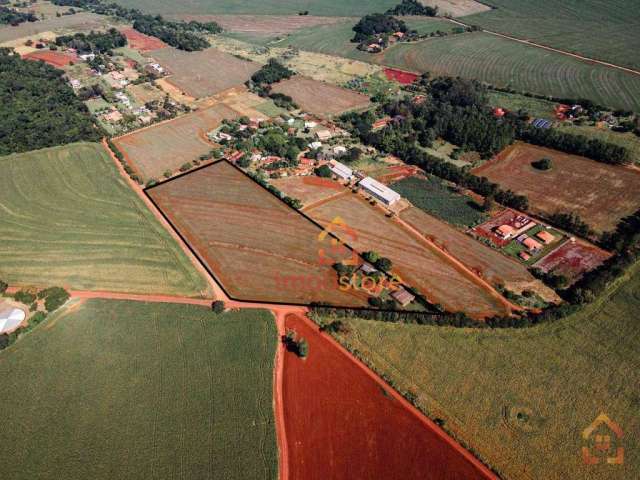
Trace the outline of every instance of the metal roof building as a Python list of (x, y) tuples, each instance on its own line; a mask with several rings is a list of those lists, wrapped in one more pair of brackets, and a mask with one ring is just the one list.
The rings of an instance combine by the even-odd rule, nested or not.
[(350, 180), (353, 176), (353, 170), (340, 162), (334, 161), (329, 162), (329, 167), (334, 174), (341, 178), (346, 180)]
[(401, 199), (401, 195), (381, 183), (370, 177), (367, 177), (360, 181), (359, 185), (367, 192), (388, 206), (392, 205)]

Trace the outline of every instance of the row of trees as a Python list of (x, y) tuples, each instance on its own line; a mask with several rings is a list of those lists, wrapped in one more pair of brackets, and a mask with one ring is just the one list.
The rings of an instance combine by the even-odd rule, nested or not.
[(389, 9), (385, 12), (387, 15), (418, 16), (426, 16), (435, 17), (438, 13), (438, 6), (433, 7), (424, 5), (417, 0), (402, 0), (402, 2), (394, 7)]
[(105, 32), (96, 32), (92, 31), (88, 34), (81, 33), (77, 33), (73, 35), (59, 36), (54, 40), (57, 46), (64, 46), (75, 49), (80, 52), (89, 52), (97, 54), (102, 54), (110, 52), (116, 48), (127, 46), (127, 40), (125, 36), (114, 27)]
[(203, 34), (211, 34), (220, 33), (223, 29), (215, 22), (199, 22), (195, 21), (185, 22), (169, 21), (158, 15), (154, 16), (146, 14), (137, 9), (128, 8), (114, 3), (107, 3), (100, 0), (51, 0), (55, 5), (82, 8), (98, 14), (116, 17), (133, 23), (133, 28), (142, 33), (153, 36), (178, 49), (189, 51), (202, 50), (211, 46)]
[(280, 62), (276, 58), (272, 58), (256, 72), (252, 76), (250, 82), (252, 82), (255, 87), (264, 87), (292, 77), (295, 73)]
[(34, 13), (30, 12), (23, 13), (11, 8), (4, 6), (0, 6), (0, 25), (6, 25), (17, 26), (21, 23), (28, 22), (34, 22), (38, 21), (38, 17)]
[(103, 133), (95, 126), (88, 110), (63, 79), (63, 72), (44, 63), (24, 60), (8, 49), (0, 49), (0, 134), (0, 155), (33, 150), (80, 141), (98, 141)]

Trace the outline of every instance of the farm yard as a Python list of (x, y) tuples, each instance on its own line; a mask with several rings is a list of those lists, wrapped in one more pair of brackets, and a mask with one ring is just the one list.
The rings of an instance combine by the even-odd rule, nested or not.
[(558, 321), (524, 329), (465, 329), (396, 324), (355, 319), (344, 321), (347, 333), (340, 334), (340, 341), (354, 351), (378, 372), (389, 377), (401, 391), (412, 392), (418, 404), (432, 418), (442, 418), (445, 429), (467, 445), (504, 478), (577, 478), (588, 480), (635, 478), (640, 470), (640, 459), (634, 455), (625, 456), (624, 464), (606, 469), (583, 464), (580, 452), (583, 441), (581, 434), (602, 411), (624, 428), (624, 449), (632, 452), (640, 449), (640, 419), (632, 406), (637, 400), (637, 386), (640, 382), (640, 362), (637, 355), (640, 339), (636, 321), (640, 295), (640, 274), (636, 265), (622, 282), (615, 283), (607, 295), (577, 314)]
[(22, 58), (29, 60), (42, 61), (51, 65), (54, 67), (59, 68), (67, 66), (78, 61), (78, 57), (74, 54), (45, 50), (43, 51), (37, 51), (24, 55)]
[(481, 210), (479, 206), (469, 197), (455, 192), (441, 180), (435, 177), (412, 176), (392, 184), (391, 188), (398, 192), (415, 206), (424, 211), (454, 225), (463, 226), (471, 226), (481, 222), (487, 217)]
[[(328, 262), (322, 258), (323, 243), (319, 236), (322, 230), (232, 165), (223, 160), (149, 189), (147, 193), (196, 252), (198, 256), (219, 281), (231, 297), (239, 300), (304, 304), (312, 302), (326, 302), (342, 306), (366, 306), (368, 297), (363, 293), (338, 290), (338, 276), (332, 266), (336, 259)], [(345, 252), (345, 258), (351, 258), (350, 252)]]
[(187, 14), (196, 15), (230, 14), (267, 15), (297, 15), (302, 10), (307, 10), (310, 15), (335, 17), (344, 16), (360, 16), (367, 13), (382, 12), (396, 5), (398, 0), (370, 0), (366, 2), (359, 0), (303, 0), (248, 0), (240, 2), (236, 0), (217, 0), (213, 3), (209, 0), (191, 0), (188, 6), (179, 5), (170, 0), (116, 0), (120, 4), (132, 8), (138, 8), (153, 13), (165, 15)]
[(7, 350), (0, 352), (0, 375), (6, 388), (0, 389), (0, 401), (5, 405), (20, 406), (5, 412), (0, 437), (0, 461), (3, 465), (3, 478), (19, 480), (63, 478), (69, 480), (128, 478), (174, 478), (277, 479), (277, 453), (273, 408), (273, 369), (277, 335), (271, 313), (259, 309), (215, 315), (210, 308), (184, 305), (99, 300), (74, 301), (57, 312)]
[(418, 72), (429, 72), (433, 75), (458, 76), (475, 79), (495, 85), (545, 95), (572, 98), (587, 98), (599, 104), (623, 109), (640, 110), (640, 76), (600, 65), (588, 63), (569, 56), (533, 47), (485, 33), (477, 32), (430, 39), (415, 43), (399, 43), (379, 54), (371, 57), (371, 61), (387, 66)]
[(314, 207), (305, 209), (305, 213), (323, 225), (329, 224), (334, 218), (339, 217), (357, 234), (357, 238), (348, 238), (340, 232), (336, 232), (339, 237), (360, 252), (374, 251), (394, 262), (392, 271), (398, 275), (404, 283), (417, 289), (432, 303), (441, 305), (450, 311), (464, 311), (470, 316), (477, 318), (506, 313), (506, 306), (483, 285), (475, 274), (465, 271), (458, 265), (450, 260), (446, 253), (440, 249), (416, 238), (415, 234), (398, 222), (385, 216), (381, 210), (368, 204), (366, 200), (355, 194), (340, 196)]
[(611, 256), (608, 252), (579, 240), (573, 242), (566, 242), (558, 248), (534, 264), (534, 268), (538, 268), (544, 272), (563, 276), (567, 278), (570, 284), (574, 283), (585, 273), (599, 266)]
[(261, 66), (256, 63), (239, 59), (233, 56), (215, 49), (211, 48), (198, 52), (186, 52), (169, 47), (149, 52), (150, 56), (167, 69), (170, 76), (165, 79), (186, 94), (195, 98), (207, 97), (221, 92), (227, 89), (244, 84)]
[(563, 0), (560, 6), (556, 0), (539, 0), (534, 2), (527, 0), (491, 0), (489, 3), (497, 8), (488, 12), (461, 19), (470, 24), (478, 25), (486, 29), (514, 36), (567, 51), (633, 68), (640, 69), (640, 38), (634, 34), (640, 21), (640, 12), (627, 0), (612, 0), (605, 2), (598, 0)]
[[(503, 151), (494, 159), (472, 171), (475, 175), (487, 177), (491, 181), (499, 184), (503, 188), (528, 197), (531, 209), (548, 215), (558, 212), (574, 212), (595, 230), (601, 232), (613, 230), (620, 219), (636, 211), (640, 204), (640, 172), (627, 168), (600, 163), (586, 158), (567, 154), (546, 148), (520, 143), (516, 143)], [(547, 171), (536, 170), (530, 163), (544, 157), (551, 158), (554, 167)]]
[(549, 302), (558, 299), (553, 291), (534, 278), (524, 265), (479, 242), (468, 235), (414, 207), (400, 212), (400, 218), (452, 255), (469, 268), (494, 285), (502, 285), (511, 291), (519, 294), (525, 290), (533, 290)]
[(350, 359), (348, 353), (340, 350), (311, 323), (294, 315), (286, 317), (286, 328), (293, 330), (309, 344), (309, 357), (303, 360), (292, 353), (285, 353), (283, 382), (284, 414), (290, 464), (290, 479), (325, 478), (329, 464), (332, 478), (374, 479), (393, 478), (428, 478), (434, 480), (494, 478), (486, 469), (473, 463), (454, 446), (441, 437), (435, 424), (424, 422), (397, 399), (389, 387), (376, 381)]
[(121, 29), (121, 33), (126, 37), (128, 45), (132, 48), (141, 52), (147, 52), (164, 48), (168, 46), (164, 42), (157, 38), (146, 35), (132, 28)]
[(299, 76), (296, 76), (273, 85), (273, 92), (290, 96), (304, 111), (323, 117), (338, 115), (350, 110), (354, 110), (364, 108), (370, 105), (369, 97), (350, 90), (326, 83)]
[(75, 144), (0, 158), (0, 167), (4, 173), (0, 177), (0, 235), (2, 242), (0, 253), (0, 277), (14, 285), (60, 285), (79, 290), (105, 290), (119, 292), (198, 296), (207, 293), (208, 287), (175, 242), (121, 178), (115, 166), (102, 146), (97, 144)]
[(224, 119), (237, 119), (240, 115), (235, 110), (223, 104), (214, 105), (147, 128), (141, 129), (113, 140), (114, 144), (121, 150), (130, 165), (146, 181), (152, 179), (159, 179), (166, 171), (175, 172), (183, 163), (190, 162), (214, 148), (206, 136), (208, 132), (218, 127)]

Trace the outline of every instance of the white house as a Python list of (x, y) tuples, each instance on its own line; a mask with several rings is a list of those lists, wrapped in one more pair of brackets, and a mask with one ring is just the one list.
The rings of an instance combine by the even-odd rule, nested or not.
[(309, 148), (313, 149), (313, 150), (321, 148), (323, 144), (322, 143), (318, 141), (315, 141), (309, 144)]
[(386, 205), (391, 206), (401, 199), (401, 195), (381, 183), (370, 177), (367, 177), (359, 182), (359, 185), (368, 193)]

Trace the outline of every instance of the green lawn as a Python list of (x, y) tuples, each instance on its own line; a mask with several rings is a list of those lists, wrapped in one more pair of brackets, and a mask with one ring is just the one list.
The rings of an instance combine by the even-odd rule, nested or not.
[(296, 15), (302, 11), (308, 11), (310, 15), (331, 16), (360, 16), (368, 13), (383, 12), (397, 4), (398, 0), (369, 0), (365, 2), (358, 0), (214, 0), (194, 0), (179, 3), (169, 0), (117, 0), (118, 3), (131, 8), (138, 8), (146, 12), (164, 14), (242, 14), (265, 15)]
[(415, 176), (406, 178), (389, 186), (406, 198), (416, 207), (449, 223), (460, 226), (471, 226), (482, 222), (487, 217), (475, 205), (470, 198), (453, 192), (438, 179), (434, 177), (424, 178)]
[(498, 7), (494, 10), (466, 17), (462, 21), (481, 26), (489, 30), (509, 34), (561, 49), (635, 68), (640, 68), (640, 35), (637, 34), (640, 23), (640, 11), (637, 4), (629, 0), (489, 0), (484, 2)]
[(102, 290), (143, 293), (156, 293), (197, 296), (209, 287), (176, 243), (125, 182), (101, 145), (82, 143), (0, 158), (0, 239), (0, 278), (11, 283), (42, 285), (60, 285), (76, 289)]
[(592, 64), (564, 55), (529, 46), (481, 32), (429, 39), (415, 43), (401, 43), (388, 48), (382, 55), (371, 56), (378, 63), (411, 71), (430, 72), (437, 75), (458, 76), (476, 79), (502, 87), (510, 87), (516, 90), (559, 97), (588, 98), (603, 105), (640, 111), (640, 76), (603, 66)]
[(213, 479), (277, 479), (277, 455), (272, 402), (272, 377), (277, 334), (272, 316), (266, 311), (245, 311), (215, 315), (207, 308), (183, 305), (91, 300), (81, 305), (71, 303), (0, 354), (0, 403), (5, 406), (0, 434), (2, 478), (8, 480)]
[[(346, 322), (350, 331), (341, 340), (388, 377), (402, 390), (411, 392), (417, 397), (419, 405), (433, 417), (444, 420), (444, 427), (468, 445), (507, 479), (579, 479), (588, 480), (640, 478), (640, 435), (639, 396), (640, 374), (640, 332), (637, 313), (640, 306), (640, 264), (619, 284), (619, 288), (578, 314), (560, 321), (528, 329), (512, 330), (481, 330), (394, 324), (353, 319)], [(624, 432), (623, 445), (627, 454), (623, 465), (584, 465), (579, 452), (584, 444), (580, 434), (602, 412), (621, 425)]]

